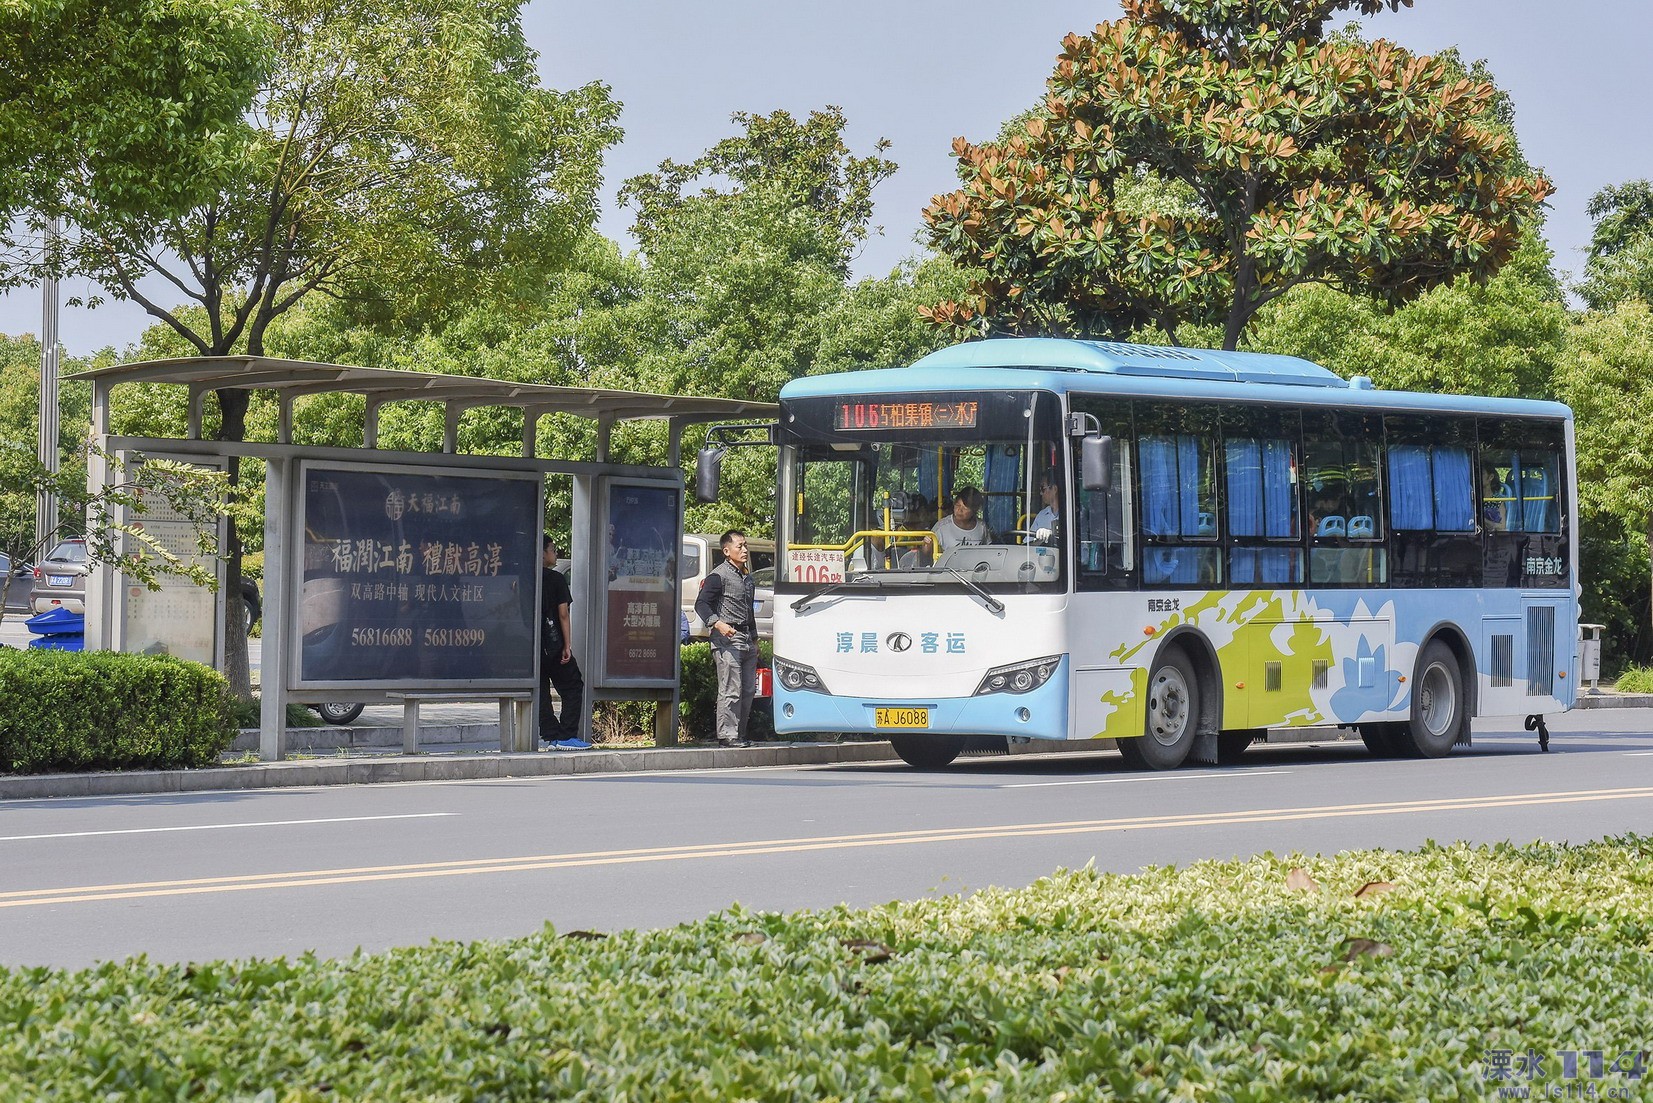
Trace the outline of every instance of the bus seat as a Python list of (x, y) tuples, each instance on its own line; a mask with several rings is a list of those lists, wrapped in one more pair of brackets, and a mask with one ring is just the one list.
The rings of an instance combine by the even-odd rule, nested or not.
[(1314, 535), (1318, 537), (1346, 537), (1346, 521), (1342, 515), (1328, 515), (1323, 517), (1318, 521)]
[(1375, 527), (1373, 516), (1365, 515), (1358, 515), (1350, 518), (1347, 525), (1347, 537), (1351, 539), (1373, 539)]
[(1215, 524), (1214, 515), (1208, 511), (1200, 511), (1197, 517), (1196, 536), (1215, 536)]

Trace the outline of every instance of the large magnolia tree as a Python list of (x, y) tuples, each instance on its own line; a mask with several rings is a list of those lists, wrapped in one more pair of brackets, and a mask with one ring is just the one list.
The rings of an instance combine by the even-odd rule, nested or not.
[(1154, 325), (1175, 340), (1178, 327), (1189, 322), (1221, 326), (1224, 348), (1234, 348), (1255, 312), (1294, 286), (1314, 281), (1395, 305), (1462, 275), (1483, 282), (1511, 258), (1551, 185), (1526, 167), (1511, 136), (1498, 118), (1498, 91), (1448, 59), (1417, 56), (1396, 45), (1327, 31), (1338, 14), (1411, 6), (1407, 0), (1123, 0), (1124, 17), (1065, 39), (1045, 99), (989, 145), (955, 141), (962, 188), (935, 198), (925, 212), (931, 242), (942, 252), (985, 273), (962, 299), (942, 302), (927, 313), (935, 323), (966, 331), (1116, 336)]

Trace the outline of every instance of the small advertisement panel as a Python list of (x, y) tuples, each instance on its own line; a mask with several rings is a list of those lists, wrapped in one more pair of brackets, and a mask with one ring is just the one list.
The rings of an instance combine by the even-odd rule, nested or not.
[[(119, 649), (133, 653), (174, 656), (212, 666), (218, 665), (219, 594), (178, 574), (159, 574), (155, 576), (156, 590), (119, 575)], [(169, 506), (162, 495), (143, 493), (143, 455), (124, 453), (122, 457), (145, 505), (141, 511), (121, 507), (120, 520), (145, 534), (147, 545), (129, 536), (122, 541), (125, 554), (153, 556), (158, 549), (177, 557), (180, 561), (216, 572), (222, 583), (222, 565), (200, 551), (197, 539), (200, 525)], [(203, 461), (197, 457), (167, 456), (151, 453), (152, 458), (185, 460), (199, 467), (222, 468), (222, 461)]]
[(676, 678), (679, 631), (679, 608), (677, 584), (677, 555), (682, 499), (677, 487), (611, 481), (607, 482), (606, 680), (671, 682)]
[(298, 596), (299, 686), (367, 682), (426, 689), (447, 682), (533, 682), (536, 647), (536, 609), (540, 548), (541, 483), (537, 476), (469, 475), (414, 468), (392, 470), (306, 463), (302, 473), (301, 516), (303, 574)]

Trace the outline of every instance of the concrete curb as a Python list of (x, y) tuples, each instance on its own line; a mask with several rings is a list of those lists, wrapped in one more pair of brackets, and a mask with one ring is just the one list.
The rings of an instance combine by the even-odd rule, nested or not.
[[(294, 753), (394, 747), (402, 745), (402, 729), (399, 725), (365, 724), (361, 725), (288, 728), (286, 743), (287, 750)], [(420, 744), (427, 746), (450, 744), (474, 744), (477, 750), (498, 749), (498, 723), (444, 724), (420, 723)], [(231, 753), (257, 753), (261, 746), (259, 729), (242, 729), (230, 748)]]
[(1594, 693), (1587, 690), (1578, 696), (1574, 708), (1587, 709), (1639, 708), (1653, 708), (1653, 694), (1623, 694), (1607, 692)]
[(358, 784), (376, 784), (744, 767), (895, 761), (895, 754), (887, 742), (759, 745), (747, 748), (685, 747), (632, 750), (509, 754), (478, 752), (432, 755), (385, 755), (225, 766), (194, 770), (129, 771), (73, 774), (51, 774), (0, 778), (0, 800), (220, 791)]

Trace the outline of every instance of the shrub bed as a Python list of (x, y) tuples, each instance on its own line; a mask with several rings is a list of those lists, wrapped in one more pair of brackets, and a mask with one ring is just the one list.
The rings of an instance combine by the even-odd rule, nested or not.
[(99, 651), (78, 652), (0, 649), (0, 772), (31, 773), (140, 768), (204, 767), (214, 765), (236, 736), (229, 685), (221, 675), (204, 665), (166, 657), (133, 655)]
[[(655, 932), (541, 934), (513, 941), (431, 945), (338, 961), (300, 958), (168, 967), (139, 959), (79, 972), (0, 970), (0, 1098), (358, 1100), (1059, 1100), (1120, 1098), (1381, 1100), (1491, 1098), (1505, 1069), (1537, 1097), (1564, 1078), (1563, 1052), (1602, 1051), (1592, 1095), (1640, 1098), (1641, 1083), (1611, 1066), (1621, 1053), (1646, 1049), (1653, 1008), (1653, 838), (1627, 837), (1582, 846), (1427, 847), (1417, 852), (1211, 862), (1126, 876), (1064, 871), (1024, 889), (782, 916), (734, 909), (700, 922)], [(1545, 1058), (1531, 1081), (1512, 1055), (1532, 1052)]]

